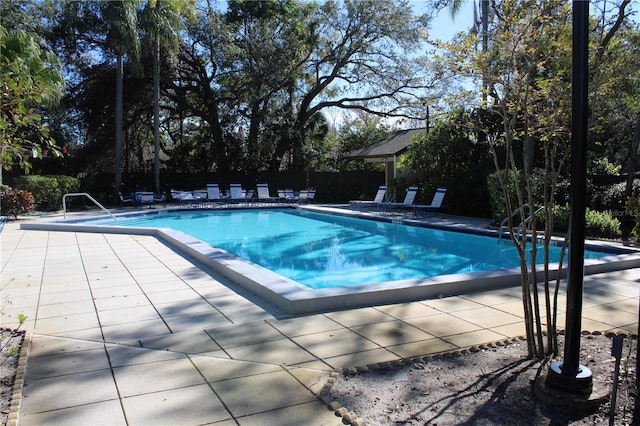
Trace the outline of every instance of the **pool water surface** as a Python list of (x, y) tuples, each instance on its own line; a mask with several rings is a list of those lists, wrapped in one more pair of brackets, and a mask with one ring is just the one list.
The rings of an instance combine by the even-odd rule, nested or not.
[[(300, 283), (312, 289), (330, 288), (476, 272), (515, 268), (519, 266), (518, 254), (509, 239), (498, 245), (497, 239), (492, 237), (391, 223), (292, 210), (257, 210), (188, 211), (148, 215), (118, 220), (118, 226), (165, 228), (179, 230)], [(585, 251), (585, 258), (596, 259), (609, 255), (603, 252)], [(551, 246), (551, 262), (558, 262), (560, 247)], [(542, 250), (536, 259), (542, 263)]]

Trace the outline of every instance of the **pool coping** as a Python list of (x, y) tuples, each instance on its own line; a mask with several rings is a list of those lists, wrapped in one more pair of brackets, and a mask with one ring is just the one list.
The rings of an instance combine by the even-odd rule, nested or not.
[[(90, 225), (82, 222), (99, 218), (91, 218), (28, 222), (21, 224), (20, 229), (33, 230), (141, 235), (151, 236), (157, 238), (179, 253), (192, 258), (224, 276), (290, 315), (300, 315), (359, 307), (398, 303), (513, 287), (521, 283), (520, 268), (501, 270), (444, 275), (426, 278), (394, 281), (334, 288), (312, 289), (299, 283), (185, 233), (167, 228), (142, 228), (118, 226)], [(640, 250), (590, 241), (584, 245), (588, 247), (603, 247), (621, 252), (616, 254), (597, 259), (585, 259), (584, 275), (640, 267)], [(329, 209), (317, 206), (299, 206), (298, 209), (366, 219), (451, 230), (470, 233), (497, 236), (497, 231), (485, 229), (420, 223), (413, 219), (397, 218), (339, 209)], [(549, 264), (552, 280), (557, 277), (558, 263)], [(115, 214), (117, 218), (154, 212), (137, 211), (132, 213)], [(539, 280), (543, 278), (543, 269), (537, 271)], [(563, 277), (567, 273), (566, 268), (561, 271)]]

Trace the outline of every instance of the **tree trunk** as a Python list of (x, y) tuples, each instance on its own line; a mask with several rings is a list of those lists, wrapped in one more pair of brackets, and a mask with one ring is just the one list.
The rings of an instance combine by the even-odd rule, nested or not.
[[(161, 195), (160, 180), (160, 147), (159, 128), (160, 120), (159, 116), (160, 112), (159, 100), (160, 96), (160, 80), (159, 65), (160, 47), (159, 34), (156, 33), (154, 42), (154, 58), (153, 71), (154, 75), (153, 79), (154, 89), (154, 126), (153, 130), (154, 136), (154, 160), (155, 182), (155, 191), (156, 195)], [(156, 9), (160, 8), (160, 0), (156, 4)]]
[(121, 191), (122, 179), (123, 137), (123, 54), (117, 54), (116, 79), (116, 99), (115, 136), (115, 197), (118, 201), (118, 193)]

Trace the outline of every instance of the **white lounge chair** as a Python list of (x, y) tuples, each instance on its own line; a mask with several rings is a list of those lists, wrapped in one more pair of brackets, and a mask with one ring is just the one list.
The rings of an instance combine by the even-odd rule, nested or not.
[(223, 198), (220, 192), (219, 185), (217, 184), (207, 184), (207, 196), (206, 194), (207, 201), (216, 203), (220, 202), (224, 199)]
[(413, 205), (414, 216), (415, 214), (416, 216), (418, 211), (424, 211), (425, 213), (432, 212), (437, 212), (449, 209), (447, 207), (442, 205), (443, 200), (446, 193), (446, 188), (438, 188), (435, 193), (432, 201), (430, 205)]
[(229, 197), (231, 202), (238, 203), (245, 200), (245, 194), (241, 186), (241, 184), (232, 184), (234, 183), (230, 184), (230, 193)]
[(418, 187), (409, 187), (405, 196), (405, 198), (402, 203), (397, 203), (385, 202), (381, 203), (380, 208), (381, 211), (388, 212), (390, 213), (395, 207), (401, 211), (405, 209), (411, 208), (415, 200), (418, 191)]
[(360, 210), (379, 206), (384, 200), (387, 188), (387, 187), (383, 185), (378, 188), (377, 193), (373, 201), (351, 200), (349, 202), (350, 208), (356, 210)]
[(261, 183), (257, 184), (257, 192), (258, 200), (259, 202), (270, 203), (278, 201), (278, 197), (272, 197), (270, 194), (268, 184), (264, 183)]

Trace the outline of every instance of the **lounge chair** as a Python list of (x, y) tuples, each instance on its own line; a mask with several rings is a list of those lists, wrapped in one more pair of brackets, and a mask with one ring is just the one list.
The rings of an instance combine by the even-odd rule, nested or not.
[(127, 203), (131, 203), (133, 205), (135, 204), (135, 200), (134, 199), (131, 195), (125, 196), (120, 192), (118, 193), (119, 197), (119, 202), (121, 206), (123, 206)]
[(438, 188), (435, 193), (432, 201), (430, 205), (413, 205), (414, 215), (417, 215), (418, 211), (424, 211), (425, 213), (432, 212), (437, 212), (445, 210), (448, 210), (448, 208), (442, 205), (443, 200), (446, 193), (446, 188)]
[(277, 202), (279, 198), (275, 197), (272, 197), (269, 192), (269, 189), (268, 184), (264, 183), (259, 183), (261, 184), (257, 184), (257, 191), (258, 201), (261, 202), (268, 203)]
[(229, 197), (231, 202), (235, 202), (238, 203), (245, 200), (245, 194), (243, 190), (242, 189), (241, 184), (230, 184), (230, 195)]
[(418, 187), (409, 187), (407, 190), (404, 201), (401, 203), (384, 202), (380, 204), (380, 210), (388, 213), (392, 212), (394, 208), (396, 208), (401, 211), (405, 209), (411, 208), (413, 204), (418, 191)]
[(220, 192), (219, 185), (217, 184), (207, 184), (207, 193), (206, 197), (207, 201), (213, 202), (215, 203), (220, 202), (224, 199), (223, 198)]
[(387, 187), (383, 185), (379, 187), (376, 195), (373, 201), (353, 200), (349, 201), (350, 208), (356, 210), (361, 210), (367, 208), (376, 207), (380, 205), (383, 201), (386, 193)]
[(155, 193), (148, 191), (144, 191), (140, 192), (135, 192), (136, 206), (141, 207), (145, 206), (150, 207), (155, 207)]

